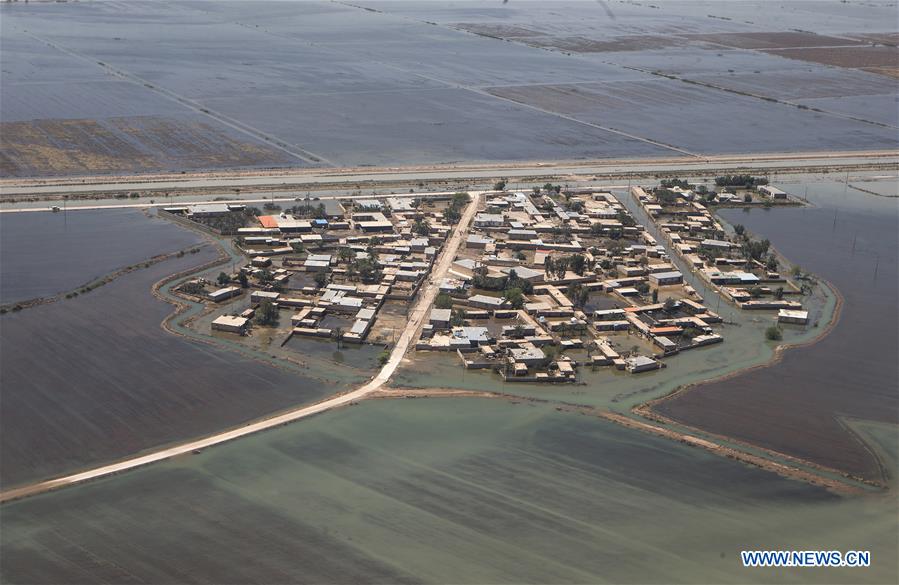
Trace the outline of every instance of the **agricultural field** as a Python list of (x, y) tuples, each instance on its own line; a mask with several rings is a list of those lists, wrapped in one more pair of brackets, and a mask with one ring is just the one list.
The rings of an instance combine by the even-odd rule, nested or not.
[(174, 308), (150, 294), (151, 285), (167, 275), (202, 264), (217, 257), (209, 246), (200, 252), (162, 262), (128, 274), (87, 294), (1, 316), (0, 363), (3, 387), (3, 407), (0, 417), (0, 470), (4, 488), (120, 458), (154, 447), (212, 432), (333, 393), (341, 382), (313, 379), (295, 370), (280, 369), (254, 360), (242, 354), (191, 341), (161, 329), (160, 323)]
[[(71, 291), (111, 272), (146, 260), (151, 257), (184, 249), (203, 241), (196, 234), (179, 228), (166, 221), (150, 216), (140, 210), (112, 210), (103, 212), (93, 211), (81, 211), (70, 213), (56, 213), (0, 214), (0, 306)], [(110, 242), (127, 242), (129, 245), (110, 245)]]
[[(360, 2), (356, 5), (321, 2), (186, 2), (177, 4), (96, 2), (88, 3), (20, 3), (2, 6), (4, 66), (0, 118), (4, 135), (0, 171), (4, 176), (58, 175), (273, 167), (389, 165), (500, 161), (678, 157), (683, 149), (701, 155), (782, 151), (896, 148), (895, 87), (877, 85), (896, 73), (896, 48), (885, 44), (893, 39), (888, 7), (789, 2), (759, 10), (756, 2), (630, 4), (589, 2), (509, 3)], [(712, 87), (656, 77), (655, 72), (693, 80), (691, 76), (748, 76), (742, 80), (712, 80)], [(801, 94), (816, 78), (831, 79), (825, 95)], [(580, 91), (584, 108), (569, 109), (559, 93)], [(797, 105), (773, 102), (801, 97)], [(823, 97), (842, 99), (824, 102), (804, 101)]]
[[(895, 499), (845, 497), (672, 442), (548, 406), (485, 399), (432, 399), (428, 400), (374, 400), (203, 452), (43, 497), (3, 505), (0, 550), (4, 560), (0, 577), (6, 582), (144, 581), (149, 582), (344, 582), (441, 583), (671, 582), (672, 573), (687, 582), (743, 582), (738, 576), (739, 551), (763, 541), (780, 548), (798, 541), (809, 547), (871, 548), (873, 558), (888, 558), (896, 550)], [(759, 580), (782, 582), (786, 575), (799, 582), (889, 582), (897, 569), (885, 561), (863, 571), (811, 569), (759, 572)], [(880, 432), (886, 448), (896, 434)]]
[[(697, 152), (736, 153), (749, 152), (764, 143), (766, 151), (813, 150), (825, 143), (835, 150), (852, 150), (852, 144), (861, 141), (883, 148), (889, 148), (896, 145), (896, 130), (842, 119), (822, 124), (823, 114), (745, 96), (716, 91), (670, 79), (654, 79), (649, 81), (547, 86), (524, 86), (493, 88), (489, 91), (495, 95), (569, 116), (589, 123), (612, 127), (631, 133), (637, 133), (659, 142)], [(713, 128), (707, 124), (710, 119), (716, 120)]]
[[(882, 469), (867, 447), (845, 429), (846, 419), (866, 419), (899, 424), (896, 389), (899, 384), (894, 366), (897, 335), (897, 249), (895, 198), (877, 197), (829, 181), (810, 184), (811, 208), (780, 209), (775, 212), (726, 210), (721, 213), (727, 220), (744, 224), (748, 230), (767, 236), (779, 250), (801, 266), (834, 283), (844, 297), (842, 312), (834, 331), (812, 346), (787, 351), (781, 363), (724, 380), (705, 384), (656, 405), (658, 411), (681, 422), (731, 436), (881, 482)], [(896, 179), (863, 184), (866, 190), (896, 193)]]

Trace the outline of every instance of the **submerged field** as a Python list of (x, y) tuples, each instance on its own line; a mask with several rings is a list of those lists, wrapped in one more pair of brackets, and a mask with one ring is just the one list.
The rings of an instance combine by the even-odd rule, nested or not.
[(325, 382), (297, 369), (279, 369), (237, 352), (187, 340), (161, 329), (160, 324), (175, 308), (151, 295), (150, 286), (167, 275), (202, 264), (217, 256), (208, 245), (199, 253), (169, 260), (132, 273), (81, 296), (0, 316), (0, 373), (3, 407), (0, 411), (0, 473), (3, 489), (136, 454), (144, 450), (206, 434), (330, 394), (340, 388), (346, 377), (336, 376)]
[(467, 162), (665, 157), (735, 153), (884, 149), (898, 147), (895, 76), (899, 55), (893, 41), (896, 7), (884, 1), (865, 5), (807, 2), (688, 2), (632, 3), (500, 1), (472, 2), (165, 2), (15, 3), (2, 6), (1, 175), (20, 176), (194, 170), (242, 167), (401, 165)]
[[(374, 400), (184, 458), (103, 481), (2, 506), (2, 580), (9, 583), (162, 582), (432, 583), (735, 582), (889, 582), (896, 579), (895, 499), (880, 496), (839, 498), (816, 488), (586, 416), (558, 412), (548, 406), (516, 405), (489, 399)], [(871, 549), (874, 567), (854, 570), (748, 570), (740, 565), (739, 550), (756, 547)]]
[[(897, 248), (897, 211), (895, 199), (867, 194), (832, 181), (811, 184), (808, 197), (814, 207), (748, 212), (729, 210), (722, 214), (730, 221), (743, 223), (749, 230), (768, 237), (779, 250), (804, 268), (830, 281), (840, 290), (845, 300), (839, 322), (831, 334), (814, 346), (788, 351), (780, 364), (716, 383), (707, 384), (660, 404), (657, 410), (677, 420), (874, 479), (882, 479), (879, 464), (864, 443), (847, 431), (843, 418), (860, 418), (899, 424), (899, 381), (894, 363), (899, 340), (897, 306)], [(874, 190), (898, 192), (895, 179), (868, 185)]]
[(10, 304), (69, 291), (118, 269), (144, 261), (153, 256), (177, 251), (203, 241), (195, 234), (138, 210), (109, 210), (51, 214), (44, 213), (0, 214), (0, 304)]

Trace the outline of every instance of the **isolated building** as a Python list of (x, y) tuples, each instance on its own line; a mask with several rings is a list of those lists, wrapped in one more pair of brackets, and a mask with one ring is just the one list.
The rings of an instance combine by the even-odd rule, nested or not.
[(245, 333), (249, 323), (249, 319), (244, 317), (238, 316), (224, 315), (215, 319), (212, 323), (212, 329), (222, 331), (241, 334)]

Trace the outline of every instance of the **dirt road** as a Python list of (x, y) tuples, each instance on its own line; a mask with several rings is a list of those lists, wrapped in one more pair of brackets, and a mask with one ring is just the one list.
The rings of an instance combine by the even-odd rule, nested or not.
[(177, 456), (189, 453), (292, 422), (355, 402), (382, 388), (389, 380), (401, 363), (439, 291), (439, 284), (449, 269), (473, 218), (484, 192), (471, 192), (472, 199), (444, 246), (430, 275), (428, 284), (423, 286), (409, 315), (408, 325), (398, 339), (388, 360), (374, 378), (359, 388), (312, 405), (303, 407), (241, 427), (137, 457), (74, 474), (12, 489), (0, 493), (0, 502), (15, 500), (122, 472)]

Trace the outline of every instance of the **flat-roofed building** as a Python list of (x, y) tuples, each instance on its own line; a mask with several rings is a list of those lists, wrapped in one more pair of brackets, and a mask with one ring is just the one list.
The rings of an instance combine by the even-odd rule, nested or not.
[(312, 224), (310, 221), (306, 220), (297, 219), (291, 216), (280, 215), (282, 216), (276, 216), (276, 221), (278, 229), (283, 233), (307, 233), (312, 231)]
[(220, 302), (236, 296), (240, 294), (241, 290), (240, 288), (231, 286), (232, 287), (225, 287), (208, 293), (208, 298), (214, 302)]
[(525, 342), (516, 347), (509, 349), (509, 353), (515, 362), (532, 366), (540, 364), (546, 357), (544, 351), (531, 343)]
[(635, 357), (630, 357), (625, 360), (626, 368), (630, 373), (637, 373), (654, 370), (661, 367), (661, 363), (651, 358), (644, 356), (633, 356)]
[(213, 330), (215, 330), (241, 334), (245, 333), (249, 323), (249, 319), (244, 317), (239, 316), (223, 315), (213, 320), (211, 326)]
[(700, 242), (700, 248), (716, 251), (726, 251), (733, 247), (733, 244), (727, 241), (722, 240), (710, 239), (705, 239)]
[(787, 193), (780, 189), (776, 187), (768, 185), (762, 185), (758, 187), (758, 191), (763, 194), (776, 199), (787, 199)]
[(188, 215), (195, 217), (210, 217), (223, 216), (228, 214), (232, 211), (227, 204), (221, 203), (213, 203), (211, 204), (200, 204), (188, 206)]
[(492, 238), (488, 237), (478, 234), (470, 234), (466, 240), (466, 248), (475, 249), (482, 249), (486, 248), (490, 244), (492, 244), (496, 241)]
[(451, 317), (451, 309), (438, 309), (436, 308), (431, 310), (429, 318), (429, 323), (435, 327), (440, 329), (447, 328), (449, 325)]
[(780, 309), (778, 313), (778, 322), (792, 324), (807, 324), (808, 320), (808, 311), (800, 310)]
[(470, 297), (467, 300), (468, 305), (473, 307), (485, 309), (500, 309), (506, 306), (506, 302), (504, 298), (478, 294)]
[(280, 297), (280, 293), (272, 291), (252, 291), (250, 298), (251, 302), (260, 302), (266, 300), (274, 302)]
[(665, 286), (683, 283), (683, 274), (679, 271), (669, 271), (667, 272), (651, 273), (648, 277), (651, 284), (654, 284), (658, 286)]
[(474, 227), (502, 227), (505, 222), (505, 217), (501, 214), (482, 213), (477, 214), (474, 220)]

